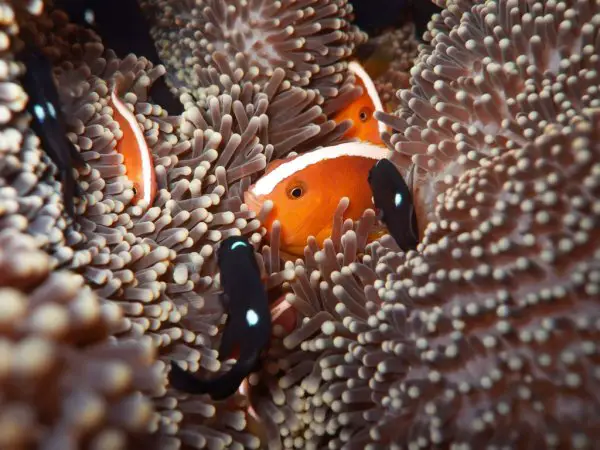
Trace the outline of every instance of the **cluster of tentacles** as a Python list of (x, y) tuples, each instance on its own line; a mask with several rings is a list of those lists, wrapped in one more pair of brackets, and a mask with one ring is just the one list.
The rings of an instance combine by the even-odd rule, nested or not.
[[(265, 230), (243, 202), (243, 193), (271, 161), (341, 141), (348, 123), (336, 124), (330, 117), (360, 94), (346, 65), (366, 36), (351, 24), (352, 8), (345, 0), (246, 0), (143, 0), (164, 68), (132, 55), (120, 60), (94, 33), (71, 23), (65, 14), (38, 0), (0, 0), (0, 225), (0, 448), (28, 448), (42, 443), (59, 448), (422, 448), (458, 446), (481, 448), (593, 448), (600, 435), (600, 305), (600, 6), (594, 0), (436, 0), (444, 12), (433, 18), (410, 72), (410, 87), (397, 92), (398, 111), (377, 116), (394, 131), (383, 136), (398, 166), (416, 165), (415, 197), (422, 239), (416, 251), (401, 252), (389, 236), (367, 245), (367, 237), (377, 218), (369, 210), (357, 224), (343, 218), (348, 201), (340, 200), (332, 235), (322, 248), (309, 239), (303, 260), (281, 261), (276, 227), (264, 246)], [(229, 370), (217, 355), (223, 315), (215, 250), (225, 237), (245, 234), (255, 246), (270, 296), (285, 298), (296, 320), (293, 329), (277, 325), (261, 371), (250, 377), (248, 392), (220, 402), (175, 391), (166, 380), (170, 360), (202, 376)], [(35, 41), (52, 62), (71, 141), (88, 164), (76, 175), (83, 192), (72, 224), (65, 213), (57, 171), (30, 127), (20, 75), (27, 69), (14, 58), (26, 38)], [(153, 157), (158, 189), (153, 205), (133, 204), (134, 192), (116, 145), (122, 134), (111, 99), (113, 91), (134, 114)], [(404, 30), (397, 32), (396, 63), (377, 82), (382, 93), (404, 80), (416, 49)], [(184, 113), (174, 117), (151, 100), (150, 87), (163, 75), (184, 104)]]

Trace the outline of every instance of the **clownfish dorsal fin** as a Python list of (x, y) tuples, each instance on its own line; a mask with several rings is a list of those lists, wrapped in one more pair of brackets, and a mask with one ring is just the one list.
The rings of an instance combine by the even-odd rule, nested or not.
[(286, 157), (279, 159), (275, 159), (270, 162), (269, 163), (264, 174), (265, 175), (266, 175), (274, 170), (278, 167), (285, 163), (289, 162), (296, 158), (297, 155), (290, 157)]
[(267, 166), (265, 171), (265, 175), (271, 172), (285, 162), (285, 159), (278, 159), (270, 162)]

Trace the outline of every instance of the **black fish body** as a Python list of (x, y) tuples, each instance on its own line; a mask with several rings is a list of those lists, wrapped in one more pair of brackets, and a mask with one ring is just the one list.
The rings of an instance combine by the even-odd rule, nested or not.
[(381, 219), (386, 225), (390, 233), (400, 248), (404, 251), (415, 249), (418, 243), (418, 231), (415, 210), (410, 190), (404, 179), (390, 160), (382, 159), (377, 162), (369, 172), (368, 181), (371, 187), (375, 207), (381, 211)]
[(224, 328), (219, 352), (221, 360), (228, 358), (237, 343), (240, 347), (239, 358), (230, 370), (217, 378), (202, 381), (180, 368), (176, 363), (172, 362), (169, 378), (171, 385), (177, 389), (194, 394), (208, 393), (215, 400), (222, 400), (235, 393), (245, 378), (252, 372), (259, 368), (261, 354), (269, 343), (272, 323), (269, 301), (263, 284), (253, 248), (244, 237), (230, 237), (222, 242), (218, 252), (218, 260), (221, 276), (221, 283), (227, 298), (228, 318)]
[(52, 66), (50, 62), (41, 52), (34, 48), (28, 47), (19, 54), (19, 60), (25, 65), (26, 69), (25, 75), (21, 78), (22, 85), (28, 96), (27, 110), (32, 116), (30, 127), (40, 139), (43, 149), (53, 161), (59, 171), (63, 185), (63, 193), (65, 208), (70, 217), (74, 217), (74, 195), (81, 195), (81, 190), (76, 182), (72, 171), (74, 167), (80, 168), (84, 166), (85, 162), (73, 144), (68, 138), (66, 124), (61, 109), (61, 105), (58, 92), (52, 74)]
[(228, 372), (216, 378), (207, 380), (200, 380), (190, 373), (183, 370), (178, 364), (173, 361), (171, 363), (171, 371), (169, 375), (170, 384), (177, 389), (192, 394), (210, 394), (211, 398), (216, 401), (224, 400), (234, 394), (239, 388), (244, 379), (251, 373), (257, 370), (260, 355), (255, 355), (242, 359), (240, 354), (240, 358)]

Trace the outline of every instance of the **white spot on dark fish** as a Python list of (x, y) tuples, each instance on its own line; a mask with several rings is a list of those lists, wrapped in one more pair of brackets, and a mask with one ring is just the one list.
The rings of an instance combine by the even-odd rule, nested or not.
[(246, 320), (249, 326), (253, 327), (254, 326), (258, 324), (259, 320), (259, 315), (253, 309), (249, 309), (246, 314)]
[(41, 105), (37, 104), (32, 108), (34, 108), (34, 112), (38, 120), (42, 123), (44, 122), (45, 118), (45, 111), (43, 107)]
[(400, 193), (396, 193), (394, 199), (395, 206), (398, 207), (401, 205), (402, 201), (402, 194)]

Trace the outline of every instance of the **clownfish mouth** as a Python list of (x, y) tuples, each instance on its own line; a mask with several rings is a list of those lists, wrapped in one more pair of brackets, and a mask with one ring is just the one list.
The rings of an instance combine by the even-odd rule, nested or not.
[(248, 206), (250, 210), (256, 214), (258, 214), (260, 211), (264, 202), (258, 197), (254, 193), (250, 188), (244, 194), (244, 201)]

